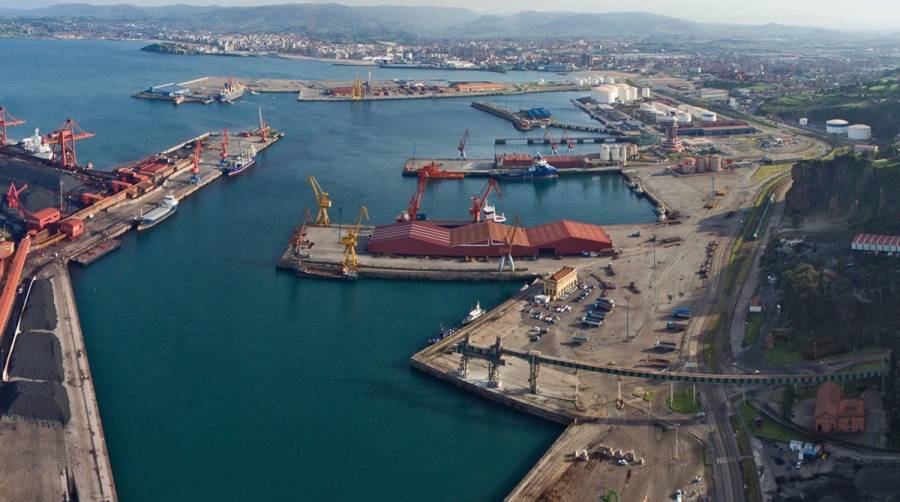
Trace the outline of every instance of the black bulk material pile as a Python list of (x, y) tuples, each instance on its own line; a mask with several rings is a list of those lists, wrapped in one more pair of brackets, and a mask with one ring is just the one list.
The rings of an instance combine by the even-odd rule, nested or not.
[(70, 419), (69, 403), (65, 389), (61, 384), (54, 382), (42, 382), (14, 381), (0, 385), (0, 408), (6, 415), (13, 415), (35, 420), (53, 421), (65, 425)]
[(26, 379), (52, 381), (62, 383), (63, 379), (62, 355), (59, 341), (53, 333), (41, 331), (31, 331), (19, 333), (11, 362), (9, 372), (12, 376)]

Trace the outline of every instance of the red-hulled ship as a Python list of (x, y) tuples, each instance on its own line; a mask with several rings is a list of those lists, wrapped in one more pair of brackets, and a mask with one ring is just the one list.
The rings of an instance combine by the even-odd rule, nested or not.
[(427, 178), (442, 179), (464, 179), (464, 173), (460, 171), (448, 171), (441, 168), (442, 164), (432, 162), (425, 165), (418, 170), (415, 174), (422, 172)]
[[(550, 155), (542, 157), (553, 167), (564, 169), (571, 168), (580, 168), (589, 167), (589, 155)], [(495, 155), (495, 162), (498, 167), (531, 167), (535, 156), (525, 153), (503, 153)]]

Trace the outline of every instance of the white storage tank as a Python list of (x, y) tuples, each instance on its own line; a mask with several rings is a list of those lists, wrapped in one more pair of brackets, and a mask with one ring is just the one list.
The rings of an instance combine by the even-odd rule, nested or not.
[(620, 158), (620, 150), (618, 146), (619, 145), (612, 145), (610, 148), (610, 160), (613, 162), (618, 162)]
[(848, 138), (852, 140), (863, 141), (867, 141), (871, 139), (872, 135), (871, 127), (867, 125), (861, 124), (855, 124), (847, 127), (848, 134)]
[(700, 120), (703, 122), (716, 122), (717, 120), (717, 114), (714, 112), (709, 111), (705, 111), (700, 114)]
[(807, 126), (808, 124), (808, 118), (804, 117), (799, 119), (799, 125), (802, 126)]
[(596, 79), (596, 81), (598, 84), (602, 84), (606, 83), (604, 77), (600, 77)]
[(826, 122), (826, 132), (830, 134), (841, 135), (846, 135), (848, 132), (849, 123), (845, 120), (841, 119), (831, 119)]
[(611, 157), (610, 151), (610, 147), (604, 143), (600, 148), (599, 156), (600, 162), (609, 162)]
[(623, 164), (627, 161), (628, 157), (627, 145), (619, 145), (619, 156), (620, 160)]
[(600, 86), (593, 89), (593, 90), (596, 95), (596, 98), (599, 103), (607, 104), (611, 104), (615, 102), (619, 97), (618, 89), (616, 87), (605, 85)]
[(651, 89), (648, 87), (645, 87), (641, 88), (640, 93), (641, 98), (646, 99), (650, 98), (651, 96)]
[(612, 77), (607, 77), (606, 79), (606, 83), (611, 84), (615, 84), (615, 79)]

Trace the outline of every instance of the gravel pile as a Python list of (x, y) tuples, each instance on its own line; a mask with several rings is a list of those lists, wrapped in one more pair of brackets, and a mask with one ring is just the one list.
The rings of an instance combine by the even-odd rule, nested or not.
[(21, 325), (22, 331), (43, 330), (54, 331), (57, 326), (57, 314), (53, 297), (53, 290), (52, 283), (47, 279), (36, 280), (32, 287), (25, 310)]
[(30, 331), (21, 333), (18, 337), (10, 366), (10, 374), (15, 377), (63, 383), (62, 353), (59, 341), (53, 333), (42, 331)]
[(54, 382), (43, 382), (13, 381), (0, 386), (0, 408), (5, 414), (20, 416), (29, 419), (51, 421), (66, 424), (70, 418), (69, 403), (65, 389), (61, 384)]

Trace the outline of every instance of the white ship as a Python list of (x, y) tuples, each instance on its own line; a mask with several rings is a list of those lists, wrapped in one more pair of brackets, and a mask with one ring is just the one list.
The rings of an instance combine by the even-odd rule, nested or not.
[(462, 323), (464, 325), (470, 324), (479, 318), (483, 316), (485, 312), (480, 306), (480, 302), (476, 302), (476, 307), (472, 310), (463, 318)]
[(33, 136), (27, 137), (20, 142), (20, 146), (29, 154), (35, 157), (48, 160), (52, 160), (53, 156), (53, 150), (51, 146), (43, 141), (38, 129), (36, 128)]
[(482, 209), (483, 217), (483, 221), (491, 221), (497, 223), (503, 223), (507, 221), (505, 214), (501, 213), (497, 213), (494, 205), (485, 204)]

